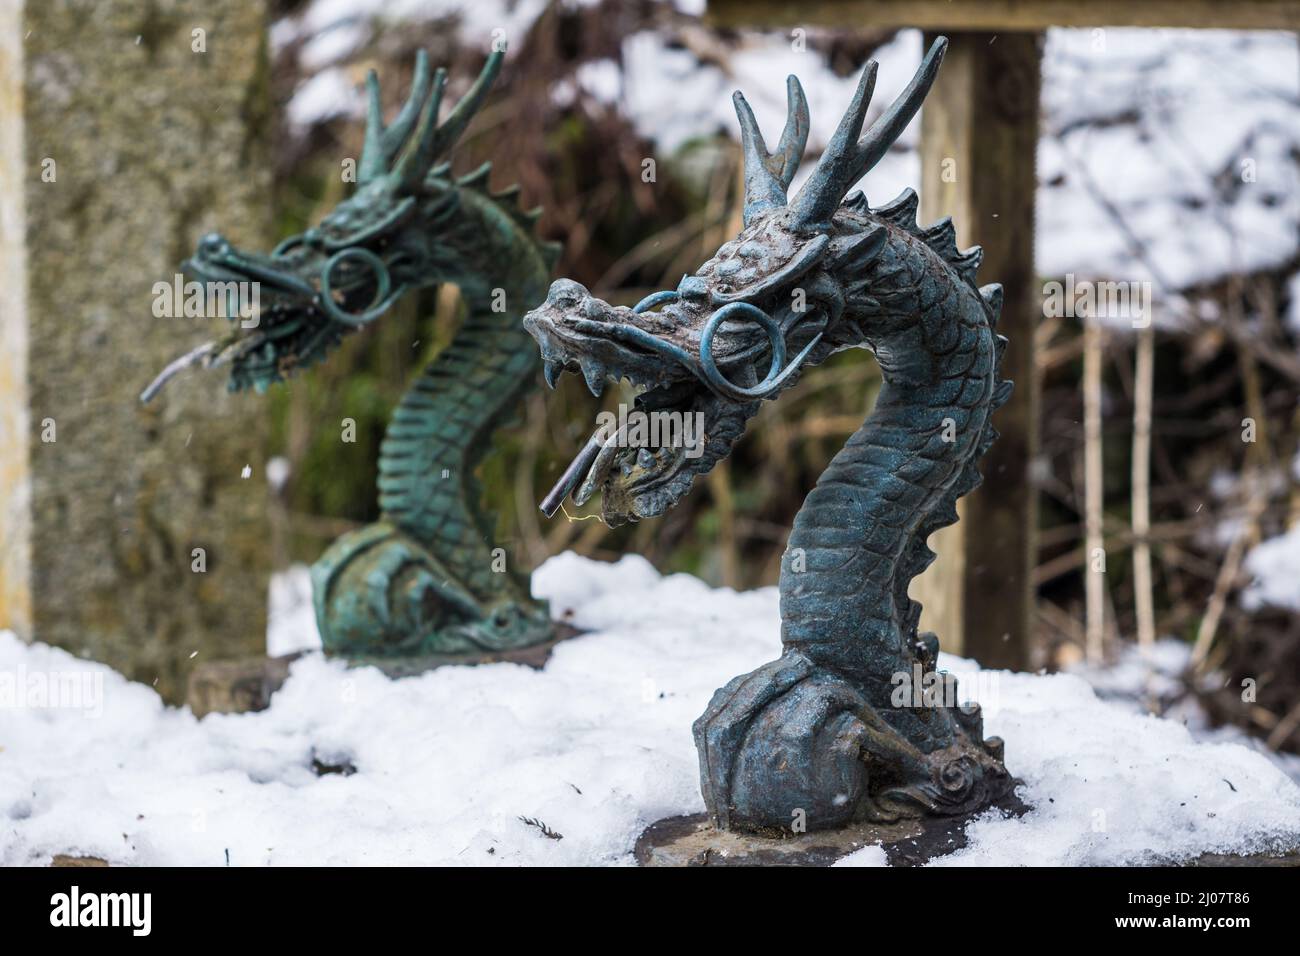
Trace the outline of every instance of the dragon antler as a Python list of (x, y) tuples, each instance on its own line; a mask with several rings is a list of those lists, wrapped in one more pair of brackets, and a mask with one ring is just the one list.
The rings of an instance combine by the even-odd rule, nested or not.
[(792, 75), (787, 78), (787, 120), (775, 153), (769, 153), (750, 107), (740, 90), (733, 93), (733, 101), (741, 127), (746, 189), (743, 217), (746, 225), (760, 213), (786, 205), (786, 192), (797, 170), (805, 148), (809, 129), (809, 113), (806, 99), (798, 79)]
[[(906, 90), (859, 140), (859, 136), (874, 89), (878, 64), (870, 60), (862, 74), (856, 93), (815, 171), (791, 204), (794, 224), (802, 231), (825, 231), (832, 214), (852, 185), (876, 164), (915, 116), (936, 76), (948, 41), (937, 37)], [(762, 213), (787, 205), (787, 190), (797, 170), (809, 132), (808, 104), (796, 76), (787, 79), (788, 108), (786, 124), (775, 153), (768, 153), (752, 111), (739, 90), (732, 96), (740, 124), (745, 176), (744, 221), (746, 225)]]
[(905, 91), (859, 140), (859, 136), (874, 87), (878, 65), (874, 60), (868, 63), (852, 101), (812, 175), (791, 203), (794, 224), (802, 231), (821, 231), (826, 229), (833, 213), (852, 185), (874, 166), (901, 134), (920, 108), (936, 76), (947, 45), (946, 38), (940, 37), (935, 40)]
[(364, 145), (358, 169), (358, 186), (392, 173), (397, 178), (399, 191), (409, 192), (418, 187), (435, 161), (455, 143), (481, 105), (499, 72), (505, 55), (503, 49), (492, 52), (475, 82), (443, 123), (439, 124), (437, 118), (447, 79), (446, 70), (439, 68), (430, 81), (427, 52), (418, 50), (411, 92), (391, 126), (383, 125), (379, 82), (376, 72), (371, 70), (366, 79), (369, 99)]

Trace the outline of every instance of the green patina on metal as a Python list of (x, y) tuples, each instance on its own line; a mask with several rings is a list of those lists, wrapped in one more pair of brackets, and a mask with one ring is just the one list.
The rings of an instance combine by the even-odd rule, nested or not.
[(409, 291), (446, 282), (458, 286), (468, 312), (454, 339), (417, 378), (394, 412), (382, 445), (379, 472), (381, 521), (339, 538), (311, 568), (317, 620), (327, 652), (353, 657), (476, 654), (527, 647), (555, 636), (546, 603), (531, 599), (526, 578), (516, 574), (492, 544), (490, 524), (480, 512), (475, 470), (489, 450), (492, 433), (516, 414), (522, 398), (537, 385), (538, 356), (519, 320), (527, 308), (541, 301), (560, 248), (533, 235), (540, 210), (521, 210), (516, 186), (494, 194), (488, 190), (489, 164), (457, 179), (443, 159), (481, 105), (501, 66), (504, 52), (493, 52), (475, 83), (442, 123), (437, 118), (447, 76), (441, 68), (432, 76), (423, 50), (417, 58), (411, 93), (392, 124), (383, 124), (378, 79), (368, 76), (369, 113), (356, 190), (310, 230), (282, 241), (269, 255), (238, 250), (219, 235), (204, 236), (185, 270), (209, 287), (226, 282), (257, 290), (261, 316), (253, 328), (236, 327), (223, 341), (206, 344), (169, 365), (141, 397), (147, 401), (172, 376), (189, 365), (230, 365), (229, 389), (262, 389), (323, 358), (348, 334), (377, 320)]
[(852, 186), (877, 162), (917, 112), (938, 70), (946, 41), (939, 40), (900, 99), (863, 133), (877, 65), (869, 63), (849, 109), (809, 180), (792, 200), (786, 194), (806, 145), (809, 112), (799, 82), (790, 76), (788, 121), (776, 151), (769, 153), (746, 101), (736, 94), (747, 171), (743, 231), (671, 292), (655, 293), (633, 309), (608, 305), (569, 280), (559, 280), (523, 323), (539, 342), (548, 382), (562, 369), (581, 372), (597, 392), (607, 376), (626, 377), (644, 389), (635, 402), (639, 411), (703, 416), (704, 449), (627, 447), (618, 434), (597, 433), (542, 506), (549, 515), (574, 488), (579, 502), (601, 489), (603, 515), (610, 524), (660, 515), (686, 494), (693, 481), (728, 454), (763, 400), (776, 398), (796, 381), (799, 370), (845, 348), (866, 347), (876, 354), (884, 381), (872, 415), (834, 458), (795, 518), (780, 574), (783, 655), (719, 689), (694, 727), (705, 803), (718, 828), (751, 830), (828, 829), (863, 820), (884, 821), (920, 814), (961, 815), (987, 806), (1013, 787), (998, 738), (984, 738), (979, 707), (958, 707), (955, 680), (936, 670), (939, 645), (934, 633), (918, 633), (920, 605), (908, 597), (909, 582), (934, 559), (926, 543), (931, 532), (957, 521), (956, 500), (980, 484), (978, 461), (997, 436), (990, 417), (1011, 393), (998, 371), (1006, 340), (994, 332), (1002, 298), (1001, 287), (976, 285), (980, 249), (958, 251), (950, 218), (924, 229), (916, 224), (917, 195), (912, 191), (876, 208)]

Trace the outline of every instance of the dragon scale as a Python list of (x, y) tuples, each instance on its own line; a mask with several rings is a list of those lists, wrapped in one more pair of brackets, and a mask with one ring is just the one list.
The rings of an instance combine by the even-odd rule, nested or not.
[[(328, 628), (332, 649), (354, 656), (376, 653), (375, 634), (389, 634), (384, 646), (411, 654), (492, 651), (518, 646), (521, 634), (549, 634), (544, 605), (533, 605), (525, 580), (496, 556), (491, 523), (478, 506), (482, 495), (475, 472), (491, 448), (492, 434), (516, 418), (522, 398), (536, 387), (539, 361), (519, 321), (527, 306), (542, 297), (558, 247), (538, 241), (531, 230), (536, 217), (517, 208), (517, 189), (494, 194), (485, 189), (491, 166), (486, 165), (438, 191), (457, 190), (452, 216), (440, 220), (442, 242), (457, 255), (442, 267), (454, 276), (467, 312), (452, 340), (416, 378), (395, 409), (381, 446), (378, 474), (380, 522), (336, 541), (312, 569), (318, 621)], [(425, 601), (402, 601), (412, 574), (448, 599), (425, 615)], [(420, 612), (401, 618), (397, 628), (384, 620), (383, 609), (402, 604)], [(380, 605), (356, 597), (371, 592), (370, 582), (380, 582), (389, 592)], [(384, 541), (389, 551), (367, 559), (364, 552)], [(480, 616), (494, 628), (468, 627)], [(337, 584), (340, 572), (352, 577), (342, 588)], [(461, 609), (448, 618), (444, 604)]]
[[(900, 202), (870, 213), (860, 195), (853, 202), (863, 220), (886, 224), (890, 237), (868, 275), (845, 277), (845, 284), (869, 282), (872, 293), (864, 307), (871, 315), (854, 317), (856, 304), (850, 296), (845, 319), (888, 330), (861, 341), (876, 353), (884, 381), (870, 417), (834, 457), (795, 517), (782, 568), (783, 643), (814, 660), (888, 685), (894, 655), (906, 653), (916, 639), (920, 606), (906, 595), (910, 581), (934, 560), (925, 542), (931, 532), (957, 521), (954, 501), (980, 484), (977, 460), (997, 436), (989, 417), (1010, 386), (998, 391), (997, 366), (1003, 344), (993, 334), (1000, 298), (998, 286), (987, 289), (987, 301), (974, 286), (974, 266), (957, 253), (948, 227), (928, 236), (910, 221), (917, 199), (909, 190)], [(871, 653), (877, 647), (889, 651), (890, 670), (882, 674)], [(791, 557), (799, 559), (803, 570), (791, 570)], [(823, 611), (832, 602), (835, 614), (828, 618)], [(856, 583), (846, 590), (841, 574)]]
[[(472, 236), (489, 236), (493, 240), (475, 249), (474, 259), (457, 263), (458, 284), (468, 312), (451, 341), (418, 377), (395, 409), (381, 448), (378, 483), (383, 516), (444, 558), (446, 566), (483, 597), (517, 585), (513, 578), (492, 573), (490, 541), (493, 530), (479, 510), (480, 491), (474, 474), (490, 447), (492, 433), (515, 417), (521, 399), (536, 386), (539, 360), (519, 322), (528, 305), (541, 299), (555, 253), (532, 235), (531, 224), (514, 205), (514, 192), (494, 196), (473, 186), (486, 181), (487, 166), (461, 181), (460, 222), (447, 241), (462, 249), (473, 248)], [(512, 262), (511, 287), (504, 286), (499, 262)], [(497, 296), (504, 307), (494, 312), (493, 299)]]

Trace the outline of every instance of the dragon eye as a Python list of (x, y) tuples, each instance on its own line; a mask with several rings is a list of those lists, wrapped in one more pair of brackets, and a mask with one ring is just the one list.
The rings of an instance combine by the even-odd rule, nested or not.
[(708, 290), (706, 281), (702, 277), (689, 275), (682, 278), (677, 291), (681, 298), (688, 300), (698, 300), (707, 297)]

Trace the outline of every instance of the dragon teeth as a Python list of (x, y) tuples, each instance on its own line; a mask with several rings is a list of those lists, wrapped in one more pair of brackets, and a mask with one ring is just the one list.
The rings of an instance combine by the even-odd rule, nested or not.
[(608, 471), (609, 462), (605, 459), (598, 458), (573, 496), (575, 504), (581, 507), (590, 499), (600, 485)]
[(544, 376), (548, 387), (554, 390), (559, 377), (563, 369), (562, 363), (558, 361), (549, 359), (544, 361)]
[(606, 369), (597, 363), (588, 361), (581, 363), (583, 376), (591, 393), (596, 397), (600, 397), (604, 390), (606, 374)]

